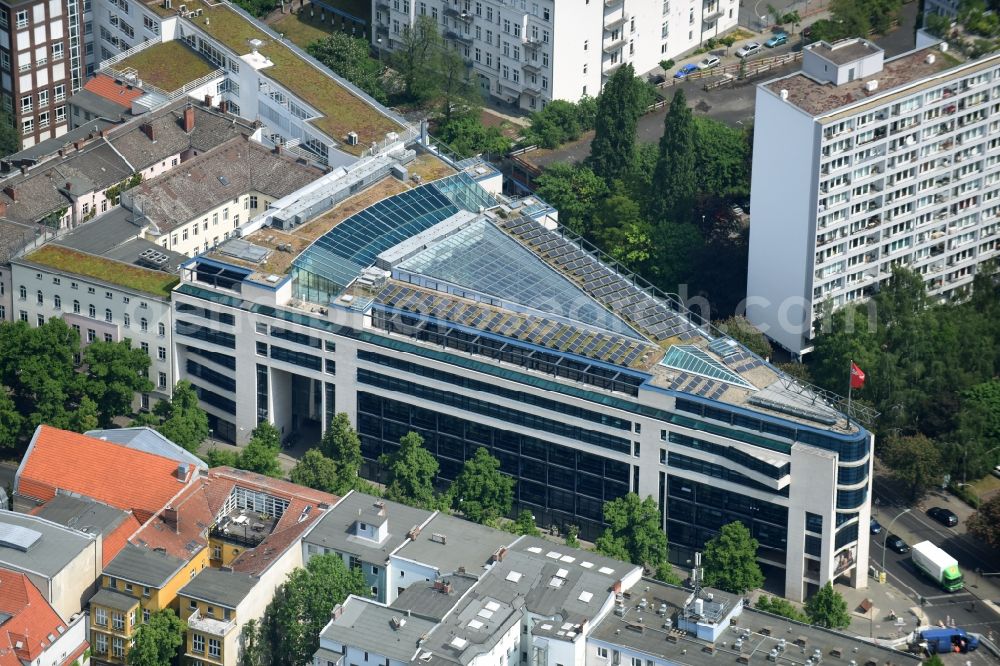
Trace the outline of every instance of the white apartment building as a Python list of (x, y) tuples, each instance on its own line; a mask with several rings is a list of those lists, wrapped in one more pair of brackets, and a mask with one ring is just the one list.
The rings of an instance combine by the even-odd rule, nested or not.
[(821, 41), (806, 48), (801, 72), (757, 86), (751, 198), (753, 217), (750, 233), (747, 317), (770, 338), (796, 355), (811, 351), (815, 323), (825, 309), (868, 298), (890, 277), (894, 266), (906, 266), (923, 276), (930, 294), (943, 299), (966, 293), (980, 264), (997, 256), (1000, 206), (1000, 53), (971, 62), (959, 62), (943, 43), (885, 60), (882, 50), (867, 40), (855, 39), (829, 44)]
[(539, 109), (553, 99), (576, 101), (585, 96), (597, 96), (607, 79), (622, 65), (630, 62), (639, 75), (657, 67), (660, 61), (674, 58), (699, 46), (705, 40), (722, 34), (737, 24), (738, 4), (735, 0), (583, 0), (573, 2), (550, 0), (372, 0), (373, 32), (371, 37), (374, 47), (390, 51), (398, 47), (403, 31), (421, 15), (433, 18), (446, 42), (458, 50), (471, 66), (482, 91), (500, 102), (529, 111)]

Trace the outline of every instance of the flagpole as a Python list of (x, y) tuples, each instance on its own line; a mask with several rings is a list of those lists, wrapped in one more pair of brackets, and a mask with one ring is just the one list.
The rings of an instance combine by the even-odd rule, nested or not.
[(851, 417), (851, 406), (853, 383), (853, 370), (854, 364), (852, 358), (849, 365), (849, 387), (848, 392), (847, 411), (847, 415), (848, 423), (850, 423)]

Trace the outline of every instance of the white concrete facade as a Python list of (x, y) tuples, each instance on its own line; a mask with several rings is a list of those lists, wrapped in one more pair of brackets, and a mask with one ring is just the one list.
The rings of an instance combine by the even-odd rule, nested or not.
[(622, 65), (630, 62), (638, 75), (656, 68), (659, 62), (677, 57), (736, 26), (738, 10), (736, 0), (697, 0), (685, 2), (666, 0), (584, 0), (573, 3), (553, 0), (372, 0), (373, 31), (371, 37), (373, 46), (389, 51), (397, 48), (404, 31), (422, 15), (434, 20), (448, 45), (455, 47), (471, 66), (481, 90), (499, 102), (528, 111), (538, 110), (553, 99), (573, 101), (599, 94), (606, 80)]
[[(1000, 56), (992, 55), (926, 76), (912, 76), (893, 88), (879, 88), (879, 79), (887, 79), (879, 51), (875, 60), (846, 62), (827, 74), (823, 59), (807, 49), (802, 71), (838, 86), (857, 85), (860, 79), (875, 87), (859, 100), (813, 113), (783, 98), (781, 79), (757, 86), (747, 307), (747, 317), (776, 343), (796, 354), (810, 352), (816, 323), (825, 309), (865, 300), (890, 278), (894, 266), (905, 266), (922, 275), (930, 295), (942, 299), (965, 295), (979, 266), (997, 256), (997, 238), (1000, 228), (1000, 128)], [(930, 48), (898, 57), (927, 68), (951, 56), (941, 48)], [(885, 62), (899, 72), (911, 62)]]

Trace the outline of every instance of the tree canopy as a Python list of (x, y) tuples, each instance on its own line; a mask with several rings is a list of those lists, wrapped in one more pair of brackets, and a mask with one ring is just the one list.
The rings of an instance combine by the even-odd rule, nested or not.
[(192, 384), (186, 380), (181, 380), (176, 384), (170, 401), (160, 401), (154, 406), (152, 419), (143, 419), (138, 422), (143, 425), (152, 424), (162, 435), (191, 452), (197, 452), (201, 444), (210, 435), (207, 415), (200, 407), (197, 394)]
[(149, 620), (139, 625), (135, 632), (133, 645), (128, 649), (126, 663), (130, 666), (170, 666), (177, 658), (184, 641), (185, 624), (179, 619), (172, 609), (168, 608), (151, 614)]
[(240, 451), (237, 462), (238, 468), (273, 477), (282, 477), (282, 470), (278, 458), (281, 448), (280, 433), (274, 425), (266, 421), (261, 423), (252, 431), (251, 436), (246, 446)]
[(484, 448), (477, 448), (472, 458), (466, 460), (460, 473), (450, 487), (451, 505), (453, 509), (460, 511), (470, 520), (480, 523), (485, 523), (506, 515), (510, 512), (513, 500), (514, 479), (500, 471), (500, 462)]
[(743, 594), (762, 585), (764, 581), (764, 576), (756, 560), (759, 543), (743, 523), (736, 521), (723, 526), (719, 534), (708, 541), (705, 545), (703, 560), (706, 584), (736, 594)]
[(423, 438), (417, 433), (412, 431), (400, 438), (400, 448), (391, 454), (383, 454), (380, 459), (380, 464), (387, 468), (388, 480), (386, 498), (426, 509), (434, 509), (438, 502), (433, 483), (439, 468), (437, 460), (423, 446)]
[(917, 500), (926, 489), (938, 483), (942, 476), (942, 458), (941, 453), (932, 440), (923, 435), (897, 437), (891, 436), (883, 443), (881, 450), (881, 458), (891, 469), (894, 477), (903, 483), (909, 491), (911, 500)]
[(20, 133), (14, 125), (14, 119), (7, 111), (0, 111), (0, 157), (5, 157), (21, 150), (21, 138)]
[(667, 536), (661, 525), (661, 518), (658, 506), (651, 496), (643, 500), (635, 493), (629, 493), (623, 497), (605, 503), (603, 508), (604, 520), (609, 526), (595, 542), (597, 551), (607, 556), (631, 562), (656, 572), (667, 566)]
[(840, 629), (848, 627), (850, 623), (850, 615), (848, 612), (846, 602), (828, 581), (818, 592), (808, 599), (805, 605), (805, 611), (811, 623), (825, 628)]
[(800, 622), (808, 622), (808, 617), (788, 601), (782, 598), (765, 595), (761, 595), (758, 599), (754, 607), (759, 610)]
[(388, 96), (380, 80), (382, 69), (378, 61), (370, 57), (371, 45), (367, 39), (354, 37), (342, 32), (335, 32), (324, 39), (309, 43), (307, 52), (328, 67), (335, 73), (352, 83), (378, 101), (384, 104), (388, 101)]
[(969, 520), (967, 526), (970, 533), (994, 549), (1000, 549), (1000, 494), (996, 494), (981, 505)]
[(595, 174), (609, 183), (625, 180), (633, 167), (637, 121), (642, 109), (642, 100), (635, 78), (635, 73), (631, 63), (620, 66), (606, 84), (598, 101), (595, 122), (595, 135), (591, 145), (589, 163)]
[(290, 480), (294, 483), (325, 492), (336, 494), (339, 484), (336, 463), (322, 454), (316, 447), (308, 450), (292, 469), (290, 475)]

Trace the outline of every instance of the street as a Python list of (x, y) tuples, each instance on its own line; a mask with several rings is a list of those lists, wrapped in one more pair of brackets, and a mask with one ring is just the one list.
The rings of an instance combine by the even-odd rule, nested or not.
[[(907, 595), (909, 606), (918, 606), (921, 596), (926, 600), (923, 610), (930, 623), (944, 622), (994, 638), (1000, 638), (1000, 613), (986, 601), (997, 603), (1000, 599), (1000, 578), (979, 576), (976, 569), (988, 573), (1000, 571), (1000, 555), (985, 546), (965, 531), (965, 520), (971, 512), (958, 499), (946, 494), (934, 492), (907, 513), (902, 513), (909, 503), (876, 478), (877, 520), (883, 525), (883, 533), (871, 537), (871, 567), (879, 571), (884, 557), (888, 582)], [(966, 581), (965, 590), (948, 594), (916, 570), (909, 553), (901, 555), (889, 550), (883, 553), (883, 544), (890, 521), (892, 525), (891, 533), (899, 536), (911, 545), (928, 539), (957, 559)], [(933, 506), (945, 506), (960, 516), (960, 523), (955, 527), (947, 527), (926, 516), (926, 510)], [(897, 613), (905, 612), (906, 608), (898, 608)], [(873, 586), (880, 583), (872, 581)]]

